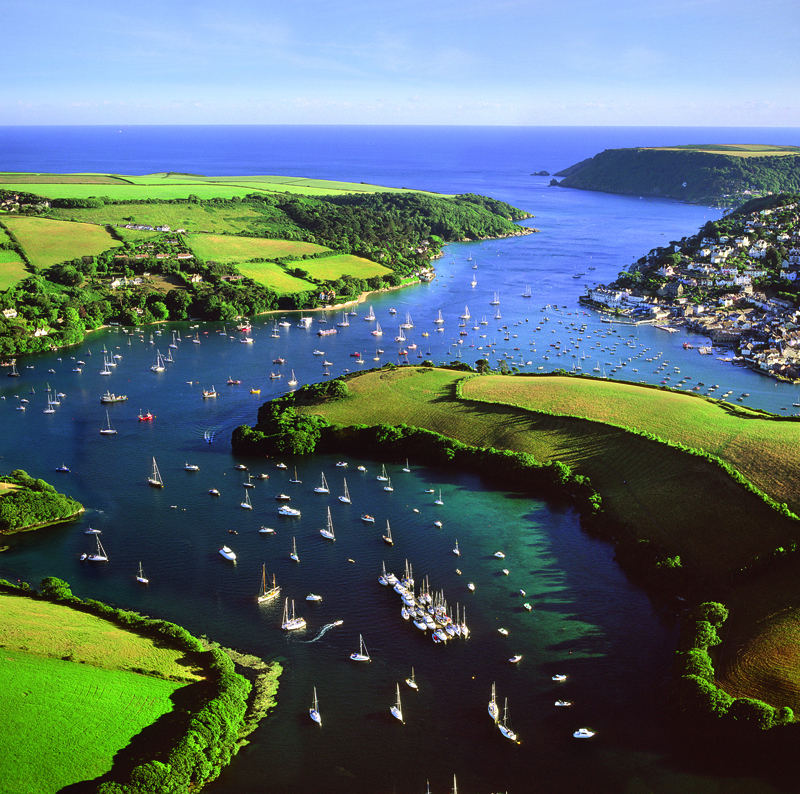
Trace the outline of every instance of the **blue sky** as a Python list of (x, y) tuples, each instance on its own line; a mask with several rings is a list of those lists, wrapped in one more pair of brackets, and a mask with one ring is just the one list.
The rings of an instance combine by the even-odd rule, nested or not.
[(795, 0), (674, 0), (670, 2), (643, 0), (339, 0), (152, 2), (30, 0), (5, 4), (2, 17), (4, 77), (0, 83), (0, 124), (320, 123), (329, 124), (415, 124), (800, 126), (800, 4)]

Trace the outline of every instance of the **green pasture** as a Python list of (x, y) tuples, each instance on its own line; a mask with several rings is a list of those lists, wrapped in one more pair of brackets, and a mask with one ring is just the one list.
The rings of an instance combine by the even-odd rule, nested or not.
[(243, 263), (236, 266), (240, 273), (258, 283), (273, 290), (279, 294), (286, 294), (302, 292), (309, 290), (317, 289), (317, 285), (309, 281), (292, 276), (283, 266), (269, 262), (264, 263)]
[[(129, 223), (154, 226), (169, 226), (171, 230), (184, 229), (188, 232), (207, 232), (237, 234), (244, 232), (263, 232), (264, 226), (270, 222), (263, 214), (245, 205), (232, 207), (194, 204), (164, 204), (118, 205), (110, 204), (96, 209), (84, 208), (76, 209), (54, 208), (48, 210), (48, 217), (60, 220), (67, 220), (123, 227)], [(130, 230), (120, 229), (121, 234), (125, 234)]]
[[(214, 234), (189, 235), (184, 240), (195, 255), (204, 260), (211, 260), (223, 263), (239, 263), (258, 258), (271, 260), (282, 257), (297, 258), (326, 251), (325, 247), (308, 242), (231, 236)], [(312, 262), (303, 262), (301, 266), (309, 271)]]
[[(348, 381), (351, 394), (347, 399), (302, 409), (323, 415), (330, 420), (343, 425), (389, 423), (423, 427), (474, 446), (489, 446), (529, 453), (539, 461), (560, 460), (591, 478), (611, 516), (628, 524), (640, 537), (649, 538), (683, 559), (685, 565), (701, 576), (717, 576), (746, 562), (755, 554), (800, 537), (800, 525), (778, 515), (759, 498), (747, 492), (716, 465), (609, 424), (568, 416), (556, 416), (501, 402), (486, 402), (473, 398), (473, 390), (487, 399), (489, 391), (475, 381), (492, 381), (492, 375), (466, 380), (463, 399), (455, 399), (456, 382), (465, 378), (464, 373), (424, 368), (402, 368), (394, 370), (365, 373)], [(496, 376), (498, 380), (524, 382), (529, 379)], [(641, 390), (657, 398), (662, 393), (652, 390)]]
[(723, 154), (731, 156), (748, 157), (780, 156), (800, 154), (800, 147), (792, 146), (781, 146), (761, 144), (716, 144), (714, 145), (689, 145), (669, 147), (652, 147), (657, 150), (672, 151), (693, 151), (710, 154)]
[(0, 700), (3, 716), (3, 729), (0, 733), (0, 790), (5, 794), (52, 794), (69, 785), (101, 776), (112, 768), (115, 755), (126, 747), (135, 736), (172, 709), (171, 696), (182, 684), (155, 678), (44, 657), (3, 647), (0, 651)]
[(566, 416), (582, 417), (618, 427), (650, 432), (662, 438), (716, 455), (728, 462), (761, 490), (800, 514), (800, 461), (796, 452), (800, 446), (800, 422), (787, 418), (772, 417), (747, 408), (678, 392), (583, 378), (487, 376), (471, 380), (465, 385), (464, 396), (470, 399), (498, 401), (528, 409)]
[[(79, 184), (102, 185), (117, 185), (126, 183), (126, 179), (112, 175), (100, 174), (60, 174), (38, 173), (24, 173), (2, 172), (0, 176), (0, 187), (7, 190), (12, 189), (6, 185), (17, 184), (35, 185), (40, 184)], [(36, 192), (30, 189), (26, 192)]]
[(184, 656), (180, 651), (155, 646), (153, 642), (134, 633), (128, 632), (101, 618), (50, 602), (0, 594), (0, 648), (24, 651), (59, 659), (69, 656), (75, 661), (92, 667), (123, 671), (135, 669), (187, 681), (196, 681), (202, 677), (201, 673), (182, 662)]
[(0, 291), (5, 291), (31, 275), (26, 269), (26, 265), (15, 251), (4, 250), (0, 250)]
[(44, 268), (85, 255), (97, 255), (109, 249), (120, 245), (104, 227), (92, 224), (65, 222), (40, 218), (6, 216), (2, 222), (13, 233), (25, 252), (32, 265), (37, 268)]
[(353, 255), (342, 254), (302, 262), (297, 265), (307, 271), (312, 278), (327, 281), (334, 281), (344, 276), (350, 276), (365, 280), (373, 277), (387, 274), (393, 271), (384, 266), (367, 259)]

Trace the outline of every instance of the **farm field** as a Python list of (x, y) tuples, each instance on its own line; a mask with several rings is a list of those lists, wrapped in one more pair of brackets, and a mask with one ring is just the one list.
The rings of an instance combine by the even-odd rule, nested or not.
[(264, 263), (243, 263), (237, 265), (237, 270), (246, 277), (260, 284), (273, 290), (279, 294), (287, 294), (308, 291), (318, 287), (312, 282), (293, 276), (281, 265), (269, 262)]
[(0, 291), (4, 291), (12, 287), (29, 276), (30, 274), (26, 269), (26, 265), (15, 251), (4, 250), (0, 250)]
[(702, 145), (692, 145), (672, 147), (652, 147), (657, 150), (664, 151), (694, 151), (712, 154), (724, 154), (732, 156), (747, 157), (782, 156), (800, 154), (800, 147), (790, 146), (778, 146), (763, 144), (746, 145), (742, 144), (719, 144), (710, 146)]
[[(228, 207), (193, 204), (165, 204), (117, 205), (112, 204), (97, 208), (79, 208), (75, 209), (51, 208), (47, 216), (59, 220), (69, 220), (122, 227), (129, 223), (153, 226), (167, 225), (172, 229), (184, 229), (188, 232), (204, 232), (237, 234), (248, 231), (262, 233), (270, 221), (270, 217), (247, 206)], [(120, 228), (121, 235), (133, 230), (127, 230)], [(153, 232), (136, 232), (140, 234), (156, 234)]]
[[(185, 239), (186, 244), (190, 247), (194, 254), (204, 260), (212, 260), (223, 263), (242, 263), (254, 258), (271, 259), (282, 257), (299, 258), (304, 255), (309, 255), (327, 251), (325, 247), (308, 242), (242, 237), (232, 237), (228, 235), (206, 234), (202, 235), (188, 235)], [(313, 264), (313, 260), (302, 264), (303, 268), (310, 271), (309, 265)]]
[(758, 412), (675, 392), (584, 378), (511, 378), (499, 376), (484, 376), (465, 383), (464, 397), (479, 400), (499, 401), (531, 410), (546, 412), (564, 416), (578, 416), (623, 428), (630, 427), (719, 456), (732, 465), (760, 489), (782, 503), (787, 503), (793, 511), (800, 513), (800, 466), (796, 453), (800, 439), (800, 423), (791, 419), (771, 418)]
[(3, 730), (0, 734), (0, 777), (3, 794), (52, 794), (71, 784), (98, 777), (111, 769), (115, 755), (129, 744), (133, 737), (172, 709), (170, 697), (182, 684), (130, 673), (109, 670), (3, 649), (0, 670), (0, 700), (4, 716)]
[(362, 279), (367, 279), (377, 276), (388, 274), (391, 270), (373, 261), (353, 255), (341, 254), (328, 257), (305, 261), (298, 265), (308, 272), (312, 278), (333, 281), (346, 275)]
[[(0, 611), (4, 615), (0, 628), (0, 706), (4, 715), (4, 729), (0, 734), (0, 777), (3, 794), (49, 794), (71, 784), (95, 778), (111, 769), (116, 755), (129, 745), (131, 739), (172, 709), (171, 698), (175, 691), (201, 678), (198, 672), (178, 663), (182, 656), (180, 652), (154, 646), (150, 641), (125, 631), (100, 618), (50, 602), (9, 595), (0, 595)], [(132, 672), (133, 668), (156, 672), (161, 676), (175, 676), (176, 681)]]
[(426, 192), (357, 183), (338, 182), (309, 178), (278, 176), (251, 176), (205, 177), (197, 175), (171, 174), (158, 174), (138, 176), (122, 175), (87, 175), (23, 174), (5, 173), (0, 176), (0, 187), (6, 190), (32, 193), (49, 198), (71, 198), (106, 197), (116, 200), (188, 198), (191, 194), (203, 199), (242, 197), (253, 192), (280, 193), (314, 196), (348, 193), (404, 192)]
[[(352, 396), (344, 400), (303, 408), (343, 425), (389, 423), (423, 427), (474, 446), (491, 446), (530, 453), (540, 461), (559, 460), (575, 468), (576, 472), (589, 476), (602, 495), (605, 508), (613, 517), (628, 524), (639, 536), (650, 539), (682, 557), (683, 564), (702, 576), (715, 577), (742, 564), (759, 552), (800, 537), (798, 524), (782, 517), (727, 476), (719, 467), (670, 447), (627, 432), (617, 427), (579, 418), (550, 415), (511, 405), (496, 404), (470, 399), (469, 390), (475, 380), (492, 380), (492, 376), (475, 377), (464, 384), (465, 398), (455, 399), (455, 384), (465, 377), (463, 373), (423, 368), (404, 368), (396, 370), (369, 372), (347, 381)], [(658, 397), (660, 392), (641, 390)]]
[(92, 224), (70, 223), (40, 218), (17, 217), (5, 216), (2, 223), (14, 234), (33, 266), (40, 269), (84, 255), (96, 255), (120, 245), (105, 228)]

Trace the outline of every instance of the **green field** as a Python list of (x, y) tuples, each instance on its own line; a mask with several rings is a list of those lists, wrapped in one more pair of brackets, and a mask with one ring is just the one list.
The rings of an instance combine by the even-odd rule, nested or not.
[(471, 380), (465, 387), (464, 396), (471, 399), (497, 401), (563, 416), (578, 416), (618, 427), (633, 428), (719, 456), (731, 464), (760, 489), (781, 503), (786, 502), (794, 512), (800, 513), (800, 461), (796, 455), (800, 443), (800, 422), (786, 418), (770, 418), (746, 408), (696, 397), (678, 392), (645, 388), (636, 385), (581, 378), (513, 378), (490, 376)]
[(790, 146), (777, 146), (761, 144), (746, 145), (742, 144), (717, 144), (713, 145), (689, 145), (670, 147), (651, 147), (660, 151), (693, 151), (711, 154), (723, 154), (741, 157), (754, 157), (796, 155), (800, 153), (800, 147)]
[(246, 263), (237, 265), (237, 270), (246, 277), (280, 294), (286, 294), (302, 292), (309, 290), (317, 289), (317, 285), (312, 282), (290, 275), (283, 266), (269, 262), (265, 263)]
[[(257, 258), (270, 260), (282, 257), (300, 258), (304, 255), (309, 255), (327, 251), (326, 247), (306, 242), (244, 237), (233, 237), (228, 235), (205, 234), (201, 235), (189, 235), (184, 239), (195, 255), (204, 260), (211, 260), (223, 263), (240, 263)], [(309, 270), (313, 261), (301, 263), (304, 269)]]
[(377, 276), (381, 276), (392, 272), (390, 269), (372, 261), (355, 255), (341, 254), (302, 262), (297, 265), (308, 272), (312, 278), (328, 281), (334, 281), (346, 275), (365, 280)]
[[(170, 698), (176, 690), (200, 678), (198, 672), (181, 664), (182, 653), (157, 646), (100, 618), (53, 603), (0, 594), (0, 707), (3, 713), (3, 729), (0, 733), (0, 788), (4, 794), (49, 794), (71, 784), (96, 778), (111, 769), (116, 755), (130, 744), (131, 739), (173, 708)], [(135, 668), (155, 672), (162, 676), (175, 676), (175, 681), (129, 671)]]
[(31, 275), (26, 269), (26, 265), (15, 251), (4, 250), (0, 250), (0, 291), (5, 291)]
[(174, 174), (159, 174), (140, 176), (116, 175), (89, 175), (84, 176), (44, 174), (40, 175), (5, 173), (0, 175), (0, 189), (31, 193), (49, 198), (83, 198), (104, 196), (120, 201), (151, 198), (162, 199), (187, 198), (193, 194), (202, 199), (242, 197), (253, 192), (274, 193), (288, 193), (301, 195), (320, 196), (343, 193), (407, 192), (422, 193), (426, 192), (364, 184), (281, 176), (245, 176), (209, 177)]
[(0, 653), (0, 701), (3, 711), (3, 729), (0, 733), (0, 789), (5, 794), (51, 794), (69, 785), (98, 777), (111, 769), (116, 754), (128, 745), (137, 734), (172, 709), (170, 697), (181, 684), (129, 673), (106, 670), (4, 649)]
[(72, 223), (39, 218), (4, 216), (3, 224), (13, 233), (33, 266), (41, 269), (85, 255), (97, 255), (109, 249), (120, 245), (104, 227), (85, 223)]

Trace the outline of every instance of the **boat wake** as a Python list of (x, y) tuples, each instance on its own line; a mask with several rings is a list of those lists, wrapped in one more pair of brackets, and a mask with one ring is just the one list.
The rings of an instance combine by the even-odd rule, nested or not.
[(212, 443), (216, 435), (219, 431), (219, 428), (207, 428), (203, 433), (203, 437), (206, 442), (210, 444)]
[(304, 645), (318, 641), (328, 631), (332, 628), (342, 624), (343, 621), (340, 620), (333, 623), (327, 624), (324, 626), (314, 638), (308, 641), (304, 641)]

